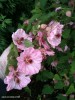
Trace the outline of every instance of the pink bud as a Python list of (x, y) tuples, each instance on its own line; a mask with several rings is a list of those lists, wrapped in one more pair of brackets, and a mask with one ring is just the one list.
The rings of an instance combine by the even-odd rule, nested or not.
[(25, 20), (24, 23), (26, 25), (30, 24), (29, 23), (29, 20)]
[(67, 17), (71, 17), (71, 11), (67, 11), (66, 14)]
[(45, 24), (41, 24), (40, 28), (43, 29), (44, 29), (48, 26)]

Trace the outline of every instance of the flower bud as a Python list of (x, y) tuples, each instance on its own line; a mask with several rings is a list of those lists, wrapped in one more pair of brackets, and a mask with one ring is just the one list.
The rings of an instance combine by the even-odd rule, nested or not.
[(66, 14), (67, 17), (71, 17), (71, 11), (67, 11)]
[(45, 24), (41, 24), (40, 28), (43, 29), (44, 29), (48, 26)]

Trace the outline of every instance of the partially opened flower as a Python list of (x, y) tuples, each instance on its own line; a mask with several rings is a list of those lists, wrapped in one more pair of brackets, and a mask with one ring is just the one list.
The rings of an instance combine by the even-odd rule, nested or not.
[(9, 68), (10, 71), (8, 75), (9, 76), (6, 76), (5, 80), (4, 78), (4, 83), (7, 84), (7, 91), (9, 91), (13, 89), (17, 89), (20, 90), (28, 85), (30, 82), (31, 81), (29, 76), (25, 76), (25, 74), (18, 70), (15, 71), (12, 67), (10, 70)]
[(54, 51), (50, 49), (40, 48), (39, 50), (41, 51), (43, 59), (47, 58), (46, 57), (46, 55), (50, 56), (54, 56), (55, 54), (55, 52)]
[(17, 47), (19, 49), (24, 50), (26, 48), (24, 42), (25, 39), (31, 41), (32, 41), (32, 38), (28, 36), (30, 35), (27, 35), (23, 29), (19, 29), (14, 33), (12, 34), (12, 38), (14, 43)]
[(42, 56), (41, 52), (40, 51), (40, 50), (35, 49), (31, 47), (26, 49), (25, 48), (24, 53), (23, 51), (20, 55), (20, 57), (17, 57), (18, 63), (18, 69), (22, 70), (22, 72), (23, 72), (27, 75), (32, 75), (38, 73), (41, 68)]
[(49, 23), (49, 26), (47, 30), (46, 28), (47, 34), (47, 39), (49, 43), (50, 43), (53, 48), (54, 48), (60, 44), (61, 42), (62, 31), (63, 25), (58, 22), (52, 21)]
[(61, 10), (63, 8), (61, 7), (57, 7), (55, 10), (55, 12), (57, 12)]
[(39, 46), (42, 47), (42, 45), (45, 49), (49, 49), (50, 47), (47, 42), (45, 38), (46, 38), (46, 33), (39, 31), (38, 30), (37, 39), (39, 43)]
[(59, 46), (58, 46), (55, 48), (59, 51), (63, 52), (63, 49)]

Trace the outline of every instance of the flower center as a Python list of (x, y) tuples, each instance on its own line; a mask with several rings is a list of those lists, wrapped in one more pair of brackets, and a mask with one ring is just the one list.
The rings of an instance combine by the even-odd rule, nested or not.
[(20, 83), (20, 79), (18, 78), (19, 74), (19, 72), (14, 72), (14, 81), (19, 84)]
[(20, 83), (20, 79), (16, 77), (14, 78), (16, 79), (14, 79), (16, 83), (20, 84), (18, 83)]
[(54, 35), (57, 37), (55, 38), (60, 38), (62, 36), (59, 34)]
[(24, 61), (26, 62), (24, 63), (31, 64), (33, 62), (31, 58), (29, 57), (31, 56), (26, 56), (28, 57), (25, 57)]
[(18, 38), (17, 41), (18, 44), (21, 45), (24, 39), (23, 36), (22, 38)]

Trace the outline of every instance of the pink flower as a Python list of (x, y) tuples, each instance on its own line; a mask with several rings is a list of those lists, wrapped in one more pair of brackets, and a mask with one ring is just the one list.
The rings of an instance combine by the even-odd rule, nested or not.
[(55, 9), (55, 13), (56, 12), (62, 9), (62, 7), (58, 7)]
[(53, 48), (54, 48), (60, 44), (61, 42), (62, 31), (63, 25), (62, 26), (59, 22), (51, 21), (49, 24), (49, 26), (47, 30), (46, 28), (47, 34), (47, 39), (49, 43), (50, 43)]
[(26, 39), (32, 42), (32, 38), (29, 37), (29, 35), (27, 35), (23, 29), (19, 29), (14, 33), (12, 34), (12, 38), (14, 43), (17, 47), (19, 49), (24, 50), (26, 48), (24, 42), (25, 38)]
[(65, 45), (64, 50), (65, 53), (69, 48), (67, 45)]
[(57, 50), (65, 53), (68, 49), (69, 51), (69, 47), (66, 45), (65, 44), (64, 50), (59, 46), (56, 47)]
[(41, 52), (40, 51), (40, 50), (35, 49), (31, 47), (26, 49), (25, 48), (24, 53), (23, 51), (20, 55), (20, 57), (17, 57), (18, 63), (18, 69), (22, 70), (22, 72), (23, 72), (27, 75), (32, 75), (38, 73), (41, 68), (42, 56)]
[(40, 28), (43, 29), (44, 29), (48, 26), (45, 24), (41, 24)]
[(17, 89), (20, 90), (28, 85), (30, 82), (31, 81), (29, 76), (25, 76), (25, 74), (18, 70), (15, 71), (13, 68), (8, 69), (11, 71), (9, 72), (8, 76), (6, 76), (5, 80), (4, 78), (4, 83), (7, 84), (7, 91), (9, 91), (13, 89)]
[(66, 11), (66, 15), (67, 17), (71, 17), (72, 14), (71, 11)]
[(54, 56), (55, 54), (55, 52), (54, 51), (50, 49), (40, 48), (39, 50), (41, 51), (43, 59), (47, 58), (46, 57), (46, 55), (50, 56)]
[(59, 51), (63, 52), (63, 49), (59, 46), (58, 46), (55, 48)]
[(43, 38), (47, 36), (46, 35), (44, 32), (39, 31), (37, 37), (37, 39), (41, 48), (42, 45), (45, 49), (49, 49), (50, 47), (46, 41), (47, 40)]
[(30, 24), (29, 23), (29, 20), (25, 20), (24, 23), (26, 25)]

